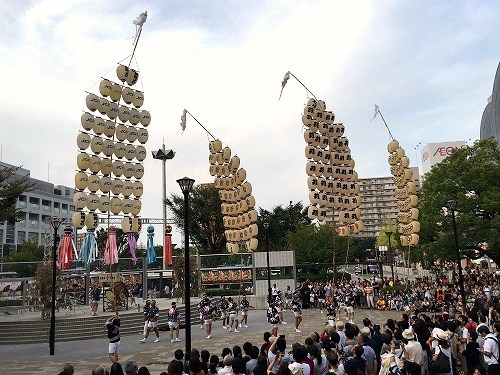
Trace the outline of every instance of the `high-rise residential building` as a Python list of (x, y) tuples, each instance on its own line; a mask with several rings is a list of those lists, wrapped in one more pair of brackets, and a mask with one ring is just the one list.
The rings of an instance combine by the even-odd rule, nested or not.
[[(52, 184), (52, 183), (36, 179), (30, 177), (30, 181), (35, 185), (32, 191), (25, 192), (18, 198), (17, 207), (25, 212), (24, 218), (20, 221), (13, 224), (4, 223), (0, 223), (0, 246), (3, 251), (4, 245), (8, 245), (11, 250), (14, 250), (25, 241), (33, 241), (40, 245), (44, 245), (44, 238), (46, 231), (46, 227), (45, 222), (52, 217), (58, 217), (63, 219), (67, 219), (68, 224), (71, 225), (71, 218), (74, 211), (73, 200), (74, 189), (66, 186)], [(21, 167), (15, 173), (14, 178), (19, 177), (30, 176), (30, 171)], [(9, 168), (14, 166), (4, 162), (0, 162), (0, 169)], [(53, 231), (49, 224), (50, 229), (49, 234)]]
[(442, 161), (453, 152), (466, 146), (466, 141), (451, 141), (453, 142), (448, 142), (430, 143), (424, 146), (421, 151), (422, 170), (423, 176), (431, 170), (432, 166)]
[[(364, 229), (355, 237), (376, 237), (379, 231), (383, 230), (390, 219), (396, 221), (398, 209), (397, 206), (397, 200), (394, 195), (396, 187), (393, 182), (393, 176), (383, 177), (359, 178), (358, 181), (360, 188), (361, 206), (360, 204), (361, 214), (361, 219), (364, 224)], [(413, 172), (413, 176), (412, 181), (417, 185), (417, 191), (420, 187), (419, 171), (417, 167), (410, 167)], [(338, 211), (335, 211), (335, 225), (338, 225)], [(331, 215), (326, 219), (331, 221)]]

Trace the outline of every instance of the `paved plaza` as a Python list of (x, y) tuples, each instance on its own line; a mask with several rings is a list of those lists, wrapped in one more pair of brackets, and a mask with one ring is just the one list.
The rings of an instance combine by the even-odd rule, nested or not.
[[(108, 342), (104, 339), (96, 339), (56, 343), (54, 356), (49, 356), (49, 349), (48, 344), (39, 344), (0, 346), (1, 357), (0, 374), (18, 375), (43, 374), (59, 374), (65, 362), (72, 362), (75, 368), (75, 375), (91, 374), (92, 369), (98, 365), (104, 366), (109, 370), (111, 364), (107, 354)], [(119, 352), (119, 361), (124, 365), (126, 361), (133, 359), (141, 366), (147, 366), (152, 375), (166, 371), (168, 363), (172, 360), (175, 349), (185, 349), (184, 336), (184, 331), (180, 330), (181, 342), (171, 344), (168, 332), (160, 332), (160, 343), (154, 343), (155, 336), (153, 332), (145, 344), (138, 343), (142, 334), (122, 336)], [(249, 341), (259, 347), (262, 343), (263, 333), (270, 327), (266, 322), (264, 310), (250, 310), (248, 328), (241, 328), (239, 333), (230, 333), (222, 327), (221, 321), (213, 323), (212, 339), (207, 339), (205, 331), (200, 329), (199, 325), (192, 326), (192, 347), (199, 350), (206, 349), (212, 354), (220, 355), (223, 348), (238, 345), (242, 346), (244, 342)], [(296, 333), (293, 324), (293, 313), (287, 310), (284, 314), (285, 319), (289, 324), (280, 326), (278, 334), (285, 334), (288, 346), (295, 342), (303, 343), (308, 334), (313, 331), (321, 332), (326, 320), (325, 313), (321, 314), (319, 309), (310, 309), (302, 311), (304, 319), (300, 328), (303, 333)], [(355, 310), (355, 321), (358, 325), (362, 325), (362, 319), (368, 317), (375, 323), (383, 324), (388, 318), (399, 318), (402, 313), (394, 311), (386, 312), (371, 310)], [(10, 324), (15, 331), (15, 316), (12, 322), (7, 322), (3, 317), (1, 324)], [(165, 311), (168, 300), (160, 302), (161, 311)], [(81, 319), (93, 319), (87, 315)], [(122, 320), (127, 319), (124, 314)], [(159, 322), (165, 321), (164, 317)]]

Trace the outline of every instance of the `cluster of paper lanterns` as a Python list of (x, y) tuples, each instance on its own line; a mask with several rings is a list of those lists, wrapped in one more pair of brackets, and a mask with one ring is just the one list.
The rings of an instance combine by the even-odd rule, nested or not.
[(308, 160), (306, 167), (306, 172), (308, 176), (309, 199), (311, 204), (308, 210), (308, 217), (312, 220), (316, 219), (320, 221), (326, 220), (327, 212), (334, 209), (339, 210), (339, 226), (336, 231), (342, 236), (347, 236), (351, 233), (358, 233), (365, 227), (360, 219), (360, 209), (361, 199), (359, 195), (359, 186), (357, 180), (357, 173), (354, 169), (355, 164), (350, 152), (348, 139), (344, 135), (344, 125), (340, 123), (334, 123), (334, 113), (326, 110), (325, 102), (321, 100), (310, 99), (305, 107), (302, 122), (305, 128), (304, 137), (307, 144), (305, 148), (305, 155)]
[(392, 140), (388, 145), (388, 150), (390, 154), (388, 160), (394, 183), (396, 187), (395, 196), (397, 199), (398, 212), (397, 217), (401, 244), (404, 246), (414, 246), (418, 244), (420, 227), (419, 218), (419, 210), (416, 208), (418, 204), (418, 197), (415, 195), (416, 191), (416, 186), (412, 179), (413, 172), (409, 167), (409, 159), (405, 154), (405, 150), (401, 148), (397, 140)]
[(247, 180), (246, 170), (240, 167), (240, 159), (237, 155), (231, 156), (231, 150), (228, 146), (223, 148), (220, 140), (215, 140), (210, 142), (209, 146), (210, 156), (209, 154), (210, 173), (214, 178), (214, 182), (215, 186), (218, 190), (221, 201), (222, 199), (221, 210), (225, 229), (226, 245), (228, 251), (234, 253), (239, 252), (239, 244), (244, 242), (247, 250), (252, 251), (256, 250), (258, 246), (258, 228), (257, 223), (258, 215), (255, 209), (255, 199), (252, 194), (252, 185)]
[(141, 209), (140, 198), (144, 192), (141, 180), (144, 174), (143, 162), (147, 155), (145, 145), (149, 137), (147, 128), (152, 118), (148, 111), (140, 109), (144, 102), (144, 93), (131, 88), (137, 81), (139, 75), (137, 71), (119, 64), (116, 71), (120, 84), (103, 78), (99, 85), (99, 95), (89, 93), (86, 98), (87, 111), (82, 114), (81, 119), (82, 128), (77, 137), (77, 144), (79, 151), (77, 158), (78, 171), (75, 176), (75, 186), (77, 191), (74, 195), (73, 200), (76, 211), (73, 215), (73, 225), (79, 229), (85, 226), (89, 229), (95, 229), (98, 224), (97, 212), (128, 215), (122, 219), (122, 227), (125, 232), (140, 232), (141, 222), (139, 216)]

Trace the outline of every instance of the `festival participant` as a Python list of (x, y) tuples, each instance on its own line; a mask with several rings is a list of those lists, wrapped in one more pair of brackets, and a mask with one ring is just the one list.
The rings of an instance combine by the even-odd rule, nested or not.
[[(171, 342), (172, 343), (181, 341), (178, 336), (179, 336), (179, 312), (176, 307), (176, 303), (174, 300), (171, 304), (171, 308), (167, 311), (167, 318), (169, 327)], [(174, 330), (175, 332), (175, 340), (174, 337)]]
[(326, 308), (328, 323), (329, 326), (333, 327), (335, 324), (336, 314), (336, 310), (334, 304), (333, 304), (329, 301), (327, 301), (326, 304)]
[(280, 322), (280, 318), (279, 313), (276, 307), (275, 306), (275, 302), (271, 302), (269, 305), (268, 309), (266, 314), (268, 322), (271, 326), (271, 330), (270, 331), (271, 335), (277, 337), (278, 331), (278, 326)]
[(157, 306), (156, 307), (156, 302), (155, 300), (151, 300), (149, 309), (148, 310), (148, 326), (145, 337), (141, 340), (139, 341), (144, 344), (149, 335), (151, 331), (152, 330), (153, 330), (156, 336), (155, 343), (160, 341), (158, 328), (157, 327), (157, 321), (159, 317), (159, 310)]
[(228, 304), (227, 299), (226, 301), (225, 296), (221, 296), (221, 298), (219, 302), (219, 310), (221, 314), (222, 326), (225, 330), (226, 329), (229, 327), (229, 316), (227, 312)]
[(142, 336), (145, 336), (148, 328), (149, 318), (149, 311), (151, 306), (150, 304), (150, 300), (146, 300), (143, 310), (144, 320), (144, 327), (143, 329)]
[(247, 321), (248, 323), (248, 310), (254, 308), (254, 306), (251, 306), (248, 300), (246, 295), (244, 294), (242, 299), (240, 303), (240, 309), (242, 314), (242, 318), (240, 324), (240, 328), (244, 327), (248, 329)]
[(239, 320), (238, 319), (238, 306), (237, 302), (232, 299), (232, 297), (228, 297), (228, 310), (230, 323), (229, 326), (229, 332), (233, 332), (233, 326), (234, 322), (235, 324), (234, 332), (238, 333)]
[(301, 305), (301, 301), (298, 293), (296, 293), (291, 303), (293, 312), (294, 312), (295, 322), (295, 332), (297, 333), (301, 333), (300, 329), (299, 331), (299, 326), (302, 320)]
[(278, 311), (279, 314), (280, 324), (288, 325), (286, 324), (288, 323), (283, 320), (283, 309), (282, 311), (283, 302), (282, 295), (281, 291), (278, 290), (277, 294), (274, 301), (275, 307)]
[(293, 293), (289, 285), (287, 288), (285, 292), (285, 304), (284, 308), (288, 310), (292, 309), (291, 308), (291, 303), (293, 299)]
[(93, 316), (97, 316), (98, 305), (99, 303), (101, 292), (101, 288), (98, 282), (95, 282), (92, 286), (90, 291), (91, 303), (91, 315)]
[(215, 308), (210, 301), (207, 295), (203, 293), (203, 298), (199, 305), (201, 313), (201, 318), (203, 321), (205, 326), (205, 330), (207, 334), (207, 339), (211, 339), (211, 333), (213, 320), (213, 316), (215, 309)]
[(114, 315), (109, 318), (106, 322), (105, 326), (107, 330), (107, 333), (109, 341), (108, 354), (110, 359), (112, 363), (118, 362), (118, 349), (120, 345), (120, 318), (118, 312), (118, 308), (116, 308)]

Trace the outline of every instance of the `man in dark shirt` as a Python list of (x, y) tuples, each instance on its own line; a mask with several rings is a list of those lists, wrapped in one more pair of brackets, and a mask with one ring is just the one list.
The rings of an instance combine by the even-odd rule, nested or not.
[(365, 374), (366, 366), (366, 360), (362, 357), (364, 350), (361, 345), (355, 345), (352, 350), (353, 357), (346, 361), (344, 365), (345, 373), (348, 375), (352, 375)]
[(269, 348), (271, 344), (269, 340), (270, 340), (271, 334), (270, 332), (265, 332), (264, 335), (264, 342), (261, 347), (260, 352), (260, 354), (265, 356), (267, 359), (267, 353)]
[(106, 322), (105, 326), (107, 330), (107, 333), (109, 341), (109, 347), (108, 352), (110, 360), (114, 363), (118, 362), (118, 354), (117, 352), (120, 345), (120, 318), (118, 314), (118, 309), (115, 310), (115, 315), (111, 316)]

